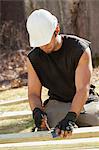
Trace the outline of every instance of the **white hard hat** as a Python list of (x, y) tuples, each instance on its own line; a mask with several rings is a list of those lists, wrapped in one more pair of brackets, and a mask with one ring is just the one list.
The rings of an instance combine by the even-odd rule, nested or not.
[(33, 47), (38, 47), (48, 44), (50, 42), (54, 32), (57, 26), (58, 22), (57, 18), (48, 11), (43, 9), (38, 9), (40, 10), (36, 10), (33, 12), (31, 14), (28, 18), (27, 23), (27, 28), (29, 35), (30, 46)]

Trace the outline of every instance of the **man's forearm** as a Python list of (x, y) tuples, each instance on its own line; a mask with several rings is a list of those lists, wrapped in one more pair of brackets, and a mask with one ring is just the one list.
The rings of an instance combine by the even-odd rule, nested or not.
[(70, 111), (77, 113), (77, 115), (79, 115), (82, 109), (88, 98), (89, 94), (89, 88), (87, 87), (83, 87), (83, 88), (77, 91), (73, 99), (71, 106)]
[(37, 107), (42, 109), (42, 107), (40, 97), (39, 97), (35, 95), (30, 95), (29, 98), (29, 102), (31, 110), (35, 110), (33, 109)]

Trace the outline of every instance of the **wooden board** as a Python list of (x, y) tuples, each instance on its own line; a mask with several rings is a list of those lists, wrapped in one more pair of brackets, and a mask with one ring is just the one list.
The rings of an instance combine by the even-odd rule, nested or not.
[[(11, 143), (24, 142), (39, 141), (46, 140), (44, 141), (48, 140), (52, 140), (53, 138), (52, 138), (52, 134), (50, 132), (46, 131), (37, 131), (39, 132), (28, 133), (30, 132), (26, 133), (22, 133), (10, 134), (1, 134), (0, 137), (0, 143)], [(85, 138), (94, 137), (98, 137), (99, 139), (99, 126), (95, 127), (90, 127), (78, 128), (73, 131), (73, 135), (70, 137), (68, 137), (68, 139), (77, 138)], [(60, 138), (54, 138), (55, 139), (62, 139)]]
[(9, 112), (0, 112), (0, 120), (11, 119), (21, 118), (29, 116), (33, 115), (32, 114), (32, 112), (30, 111), (13, 111)]
[(10, 105), (23, 103), (28, 102), (28, 98), (24, 98), (24, 99), (11, 100), (0, 100), (0, 106), (5, 106), (8, 105), (6, 106)]
[(99, 148), (99, 138), (84, 138), (80, 139), (72, 139), (58, 140), (54, 141), (56, 140), (47, 141), (33, 142), (28, 142), (16, 143), (4, 144), (0, 144), (0, 149), (3, 150), (28, 150), (26, 149), (31, 150), (35, 149), (38, 150), (45, 150), (43, 149), (50, 150), (62, 150), (60, 149), (65, 150), (81, 150), (79, 149), (83, 150), (87, 149), (87, 150), (91, 149), (90, 150), (94, 149), (92, 150), (98, 150)]

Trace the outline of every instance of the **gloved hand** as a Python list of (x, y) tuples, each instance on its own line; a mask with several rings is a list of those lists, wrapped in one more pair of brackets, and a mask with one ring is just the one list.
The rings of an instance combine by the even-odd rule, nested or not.
[(44, 119), (47, 119), (47, 114), (39, 108), (35, 108), (32, 113), (33, 115), (33, 117), (36, 127), (40, 129), (41, 128), (45, 128), (46, 125), (45, 124)]
[(75, 123), (77, 119), (77, 114), (74, 112), (68, 112), (65, 118), (60, 121), (56, 126), (55, 129), (56, 133), (62, 137), (66, 137), (66, 136), (71, 134), (73, 130), (73, 128), (77, 128), (77, 125)]

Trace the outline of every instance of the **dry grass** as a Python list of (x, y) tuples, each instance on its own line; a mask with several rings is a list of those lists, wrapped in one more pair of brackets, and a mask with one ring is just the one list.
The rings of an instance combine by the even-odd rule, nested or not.
[(28, 117), (20, 119), (16, 119), (6, 120), (0, 121), (0, 134), (14, 133), (23, 132), (30, 132), (32, 128), (34, 123), (33, 122), (32, 118), (31, 117)]
[(21, 111), (30, 110), (29, 103), (27, 102), (28, 103), (15, 104), (16, 105), (6, 106), (8, 105), (4, 106), (0, 106), (0, 111), (2, 112), (4, 112), (7, 111), (5, 112), (9, 111), (13, 111), (11, 112), (16, 111)]
[[(24, 118), (20, 119), (13, 119), (0, 121), (0, 134), (7, 133), (13, 133), (25, 131), (30, 131), (33, 125), (33, 121), (32, 118), (28, 117), (25, 118), (23, 119)], [(0, 93), (0, 99), (5, 100), (11, 100), (23, 98), (27, 97), (27, 87), (23, 87), (21, 88), (13, 89), (4, 91)], [(13, 111), (26, 110), (30, 110), (30, 108), (28, 102), (27, 103), (23, 103), (9, 106), (0, 106), (0, 110), (1, 112), (8, 111)]]
[[(7, 133), (25, 132), (28, 131), (26, 132), (30, 132), (32, 127), (33, 127), (33, 119), (30, 117), (25, 117), (27, 118), (17, 119), (13, 119), (0, 121), (0, 134)], [(5, 100), (10, 100), (21, 99), (27, 97), (27, 88), (25, 85), (25, 87), (14, 89), (4, 91), (0, 93), (0, 99)], [(19, 111), (26, 110), (30, 110), (29, 104), (28, 101), (25, 103), (18, 104), (5, 106), (0, 106), (0, 112), (8, 111), (12, 111), (13, 114), (13, 111)], [(47, 97), (47, 89), (43, 88), (42, 97), (42, 98), (44, 101)]]
[(8, 90), (0, 92), (0, 100), (14, 100), (22, 98), (26, 98), (28, 94), (26, 93), (28, 93), (27, 90), (27, 86), (24, 86), (24, 87), (13, 89)]

